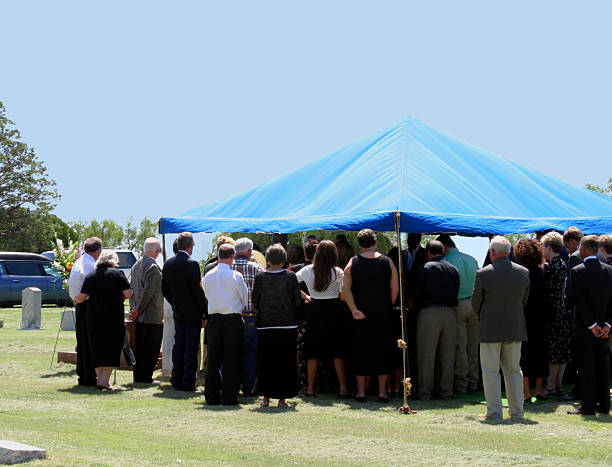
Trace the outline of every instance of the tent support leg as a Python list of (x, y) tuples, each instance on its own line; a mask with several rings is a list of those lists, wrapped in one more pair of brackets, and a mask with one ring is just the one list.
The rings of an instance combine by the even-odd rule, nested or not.
[(403, 365), (403, 379), (402, 383), (403, 389), (403, 405), (397, 410), (404, 414), (411, 414), (413, 412), (408, 403), (408, 395), (411, 387), (409, 378), (407, 376), (407, 352), (406, 329), (404, 288), (403, 284), (405, 279), (403, 276), (403, 260), (400, 225), (400, 212), (396, 210), (395, 217), (395, 228), (397, 239), (398, 250), (399, 254), (398, 269), (400, 305), (401, 326), (402, 343), (398, 342), (398, 346), (402, 349)]
[[(163, 261), (165, 264), (167, 257), (165, 235), (166, 234), (161, 234), (162, 238), (162, 253)], [(161, 218), (158, 222), (158, 232), (161, 233)]]

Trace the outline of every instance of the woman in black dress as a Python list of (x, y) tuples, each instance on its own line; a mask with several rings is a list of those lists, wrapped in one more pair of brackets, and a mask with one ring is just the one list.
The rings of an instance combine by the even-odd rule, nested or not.
[(296, 345), (297, 341), (297, 329), (296, 308), (301, 302), (301, 294), (295, 273), (282, 269), (287, 257), (285, 251), (281, 244), (274, 244), (267, 249), (265, 257), (269, 267), (265, 272), (258, 273), (254, 281), (252, 297), (253, 306), (257, 314), (258, 340), (258, 364), (257, 375), (253, 391), (256, 394), (263, 396), (262, 407), (269, 407), (270, 398), (279, 398), (278, 407), (287, 407), (286, 398), (297, 396), (298, 390)]
[(399, 290), (397, 271), (391, 260), (377, 252), (377, 242), (376, 235), (371, 229), (364, 229), (358, 233), (358, 242), (361, 250), (359, 255), (352, 258), (346, 266), (342, 292), (342, 296), (351, 310), (353, 321), (349, 323), (349, 364), (356, 377), (357, 386), (356, 401), (366, 402), (366, 378), (370, 375), (378, 375), (378, 401), (388, 403), (387, 388), (388, 375), (392, 369), (393, 338), (390, 331), (392, 316), (392, 307), (397, 297)]
[[(399, 397), (400, 394), (403, 394), (402, 390), (403, 368), (403, 350), (396, 346), (393, 352), (393, 371), (391, 375), (393, 380), (389, 382), (389, 392), (392, 385), (395, 397)], [(402, 338), (402, 324), (400, 300), (399, 294), (394, 304), (390, 330), (394, 342), (396, 342)], [(399, 270), (399, 250), (397, 247), (393, 247), (387, 252), (387, 256), (392, 260), (395, 267)]]
[(80, 293), (76, 298), (76, 303), (80, 303), (88, 299), (86, 318), (90, 333), (88, 337), (93, 356), (97, 378), (97, 387), (101, 389), (114, 390), (109, 381), (112, 369), (120, 366), (120, 358), (125, 336), (124, 313), (124, 300), (131, 297), (133, 292), (123, 272), (115, 268), (119, 263), (116, 253), (109, 251), (103, 251), (97, 261), (95, 270), (86, 277)]
[(562, 395), (562, 381), (566, 366), (572, 357), (572, 346), (573, 332), (571, 319), (565, 303), (565, 286), (568, 270), (567, 266), (559, 255), (563, 247), (563, 237), (556, 232), (550, 232), (543, 236), (541, 240), (545, 257), (547, 261), (544, 265), (544, 275), (546, 302), (548, 313), (545, 329), (545, 339), (546, 351), (549, 361), (549, 375), (546, 389), (548, 393)]
[(340, 295), (342, 288), (343, 270), (337, 267), (337, 251), (333, 241), (323, 240), (317, 246), (312, 265), (305, 266), (297, 274), (298, 282), (306, 284), (311, 298), (310, 304), (306, 306), (306, 322), (304, 340), (304, 355), (307, 360), (307, 371), (308, 375), (306, 396), (315, 396), (314, 385), (320, 358), (333, 358), (334, 364), (339, 385), (339, 397), (346, 397), (350, 395), (346, 387), (346, 376), (344, 364), (345, 346), (345, 332), (343, 308), (341, 308)]
[(514, 247), (514, 253), (517, 263), (525, 267), (529, 270), (530, 285), (528, 301), (524, 308), (528, 340), (522, 343), (520, 364), (524, 379), (524, 396), (525, 402), (531, 402), (530, 383), (530, 378), (535, 378), (536, 388), (536, 398), (540, 400), (547, 399), (543, 389), (544, 377), (548, 376), (548, 359), (545, 346), (545, 328), (548, 316), (546, 301), (546, 293), (543, 266), (543, 252), (541, 244), (535, 239), (520, 239)]

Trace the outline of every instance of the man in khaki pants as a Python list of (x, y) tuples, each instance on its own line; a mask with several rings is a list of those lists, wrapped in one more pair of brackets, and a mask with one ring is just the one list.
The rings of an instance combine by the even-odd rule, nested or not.
[(524, 306), (528, 300), (530, 282), (528, 269), (511, 262), (508, 257), (511, 246), (509, 241), (501, 236), (496, 236), (491, 241), (489, 248), (491, 264), (477, 271), (472, 299), (473, 309), (480, 319), (479, 339), (480, 343), (480, 356), (484, 389), (488, 412), (483, 416), (486, 420), (499, 421), (502, 417), (501, 383), (499, 373), (500, 365), (504, 376), (510, 418), (517, 419), (523, 418), (523, 376), (520, 368), (521, 342), (527, 340), (527, 334), (524, 313)]
[(456, 331), (456, 341), (454, 367), (454, 393), (462, 394), (476, 391), (478, 387), (479, 368), (478, 363), (478, 318), (474, 312), (472, 306), (471, 297), (473, 292), (476, 273), (478, 269), (478, 261), (470, 255), (459, 251), (451, 237), (447, 234), (441, 234), (436, 239), (444, 245), (444, 259), (456, 267), (459, 273), (460, 281), (458, 296)]

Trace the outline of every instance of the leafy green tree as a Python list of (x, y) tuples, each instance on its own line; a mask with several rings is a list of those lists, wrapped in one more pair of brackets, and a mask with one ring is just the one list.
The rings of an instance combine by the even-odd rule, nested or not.
[(74, 232), (77, 239), (81, 242), (87, 238), (94, 236), (99, 237), (102, 241), (104, 248), (119, 248), (132, 250), (141, 255), (145, 239), (149, 237), (155, 237), (157, 234), (157, 223), (146, 217), (136, 224), (132, 217), (128, 221), (125, 228), (110, 219), (106, 219), (99, 221), (95, 219), (89, 222), (81, 221), (71, 223), (70, 227)]
[(48, 213), (55, 207), (60, 196), (55, 188), (56, 184), (48, 175), (46, 167), (37, 157), (33, 149), (21, 140), (20, 132), (14, 127), (14, 123), (6, 117), (5, 106), (0, 101), (0, 249), (9, 250), (41, 251), (49, 248), (48, 240), (52, 235), (53, 230), (49, 223)]
[[(65, 245), (68, 245), (70, 241), (77, 242), (80, 240), (76, 232), (66, 223), (61, 219), (55, 215), (51, 214), (46, 217), (46, 219), (51, 228), (53, 232), (53, 239), (57, 238), (62, 240)], [(55, 245), (55, 241), (51, 241), (53, 247)]]
[(123, 227), (119, 225), (110, 219), (104, 219), (101, 222), (95, 219), (88, 223), (81, 221), (72, 223), (71, 226), (77, 234), (80, 241), (93, 236), (100, 238), (104, 248), (119, 248), (123, 247), (124, 231)]
[(124, 232), (123, 245), (125, 248), (136, 251), (138, 254), (142, 254), (144, 241), (149, 237), (155, 237), (157, 234), (157, 223), (146, 217), (138, 224), (140, 225), (135, 224), (133, 218), (129, 219)]
[(585, 184), (586, 188), (599, 193), (612, 197), (612, 176), (608, 181), (608, 185), (603, 187), (597, 186), (598, 185)]

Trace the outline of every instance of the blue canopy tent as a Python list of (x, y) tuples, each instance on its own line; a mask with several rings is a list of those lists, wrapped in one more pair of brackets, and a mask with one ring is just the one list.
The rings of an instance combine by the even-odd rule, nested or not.
[[(573, 224), (586, 233), (598, 234), (612, 231), (612, 198), (570, 185), (446, 135), (411, 117), (310, 163), (289, 173), (222, 201), (189, 210), (179, 217), (160, 219), (160, 233), (199, 232), (291, 232), (309, 230), (358, 230), (368, 227), (378, 231), (396, 231), (399, 244), (400, 231), (428, 233), (443, 232), (473, 235), (524, 233), (547, 229), (565, 230)], [(402, 255), (399, 256), (400, 304), (402, 323), (402, 338), (405, 342)], [(403, 413), (412, 413), (407, 401), (409, 386), (405, 383)], [(404, 345), (404, 382), (406, 377), (407, 350)]]
[(303, 166), (291, 172), (224, 200), (187, 211), (179, 217), (160, 219), (160, 233), (199, 232), (292, 232), (308, 230), (358, 230), (368, 227), (378, 231), (393, 231), (398, 227), (403, 232), (450, 232), (469, 235), (524, 233), (547, 229), (564, 230), (573, 225), (587, 233), (596, 234), (612, 232), (612, 198), (568, 184), (444, 134), (413, 118), (408, 118)]

